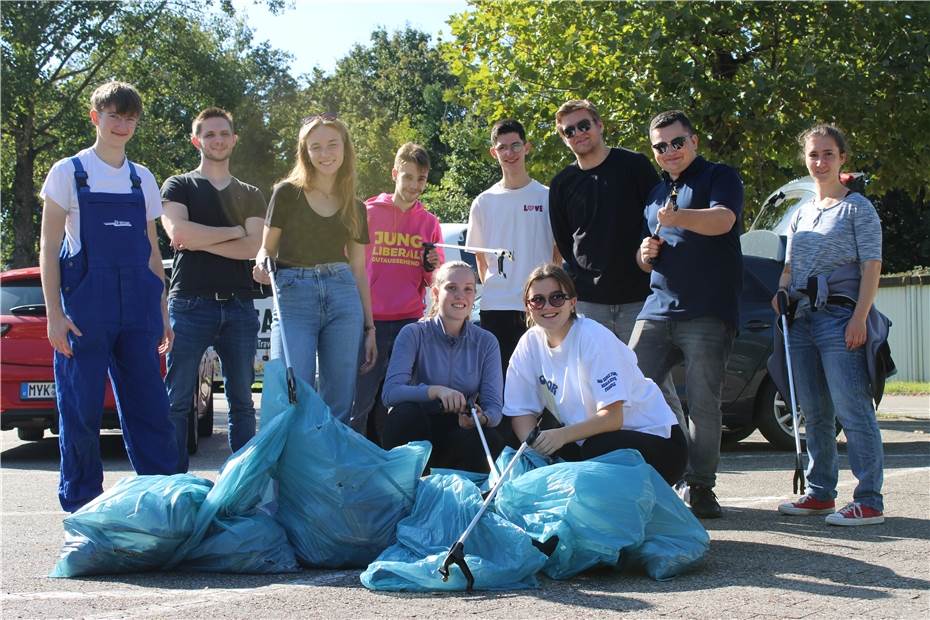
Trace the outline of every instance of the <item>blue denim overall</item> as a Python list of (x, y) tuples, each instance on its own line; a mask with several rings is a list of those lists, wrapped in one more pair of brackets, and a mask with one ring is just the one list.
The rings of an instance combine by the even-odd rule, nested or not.
[(72, 358), (54, 352), (54, 369), (59, 417), (61, 464), (59, 498), (64, 510), (73, 512), (103, 492), (103, 473), (99, 441), (106, 375), (109, 370), (126, 448), (132, 466), (138, 474), (174, 474), (177, 460), (173, 428), (168, 417), (168, 397), (161, 376), (157, 349), (163, 330), (160, 302), (164, 284), (149, 268), (151, 247), (147, 233), (145, 198), (133, 163), (129, 163), (132, 190), (127, 194), (90, 192), (88, 176), (77, 157), (72, 158), (80, 213), (81, 251), (70, 257), (65, 243), (60, 256), (62, 309), (83, 334), (68, 334)]

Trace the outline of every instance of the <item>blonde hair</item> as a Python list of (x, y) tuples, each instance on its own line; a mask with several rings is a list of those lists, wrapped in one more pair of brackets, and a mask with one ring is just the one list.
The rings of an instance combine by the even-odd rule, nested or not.
[(355, 153), (347, 126), (340, 120), (327, 115), (316, 115), (302, 125), (299, 132), (295, 165), (282, 181), (302, 190), (311, 191), (316, 171), (311, 162), (307, 144), (312, 131), (321, 126), (331, 127), (339, 133), (343, 141), (344, 149), (343, 162), (337, 173), (334, 192), (340, 204), (339, 211), (341, 220), (352, 238), (358, 238), (361, 227), (361, 223), (357, 207), (356, 186)]
[[(561, 291), (567, 295), (569, 299), (573, 299), (577, 297), (577, 291), (571, 276), (559, 265), (552, 263), (548, 263), (536, 267), (529, 275), (523, 289), (523, 299), (525, 305), (529, 297), (529, 292), (532, 285), (536, 282), (551, 278), (559, 284)], [(526, 321), (527, 327), (531, 327), (535, 325), (530, 312), (526, 311)], [(570, 319), (574, 321), (577, 317), (576, 309), (572, 307)]]
[(584, 110), (589, 112), (595, 122), (600, 123), (601, 118), (595, 106), (589, 100), (583, 99), (577, 99), (568, 101), (562, 104), (556, 113), (556, 124), (560, 123), (563, 116), (579, 110)]
[[(450, 272), (454, 269), (463, 269), (467, 270), (471, 273), (474, 283), (477, 284), (477, 279), (473, 270), (469, 264), (460, 260), (454, 260), (443, 263), (435, 273), (433, 277), (432, 289), (437, 289), (448, 280)], [(431, 306), (426, 318), (431, 319), (438, 315), (439, 311), (439, 304), (434, 302)]]

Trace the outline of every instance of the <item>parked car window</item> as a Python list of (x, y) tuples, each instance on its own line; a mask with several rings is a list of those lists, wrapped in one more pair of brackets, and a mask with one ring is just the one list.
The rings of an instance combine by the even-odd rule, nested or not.
[(44, 305), (44, 298), (39, 280), (24, 280), (3, 285), (0, 289), (0, 312), (4, 315), (9, 315), (11, 309), (18, 306), (37, 305)]
[(773, 230), (781, 234), (786, 234), (786, 230), (779, 230), (779, 226), (786, 214), (792, 212), (794, 207), (808, 197), (799, 195), (792, 196), (790, 195), (779, 200), (760, 214), (759, 219), (753, 223), (753, 229)]

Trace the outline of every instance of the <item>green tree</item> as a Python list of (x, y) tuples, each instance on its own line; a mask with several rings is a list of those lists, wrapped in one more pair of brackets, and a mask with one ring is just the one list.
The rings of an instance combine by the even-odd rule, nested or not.
[(876, 195), (897, 188), (913, 195), (928, 184), (930, 150), (918, 137), (930, 132), (930, 73), (928, 69), (930, 4), (911, 2), (890, 3), (706, 2), (580, 2), (533, 3), (516, 0), (473, 0), (473, 10), (452, 18), (453, 39), (443, 50), (452, 72), (460, 78), (459, 99), (470, 103), (472, 112), (488, 118), (514, 116), (523, 120), (531, 132), (545, 134), (545, 140), (537, 139), (537, 167), (553, 175), (564, 163), (567, 152), (554, 132), (554, 112), (565, 99), (590, 98), (602, 112), (610, 141), (647, 152), (645, 129), (652, 115), (669, 107), (687, 110), (699, 130), (705, 155), (738, 167), (747, 185), (747, 220), (766, 193), (801, 171), (794, 136), (816, 121), (832, 121), (849, 130), (856, 154), (851, 165), (869, 174)]

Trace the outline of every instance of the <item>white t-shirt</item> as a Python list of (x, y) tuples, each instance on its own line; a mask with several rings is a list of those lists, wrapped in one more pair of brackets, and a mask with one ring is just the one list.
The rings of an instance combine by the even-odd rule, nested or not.
[(540, 413), (546, 407), (567, 427), (593, 417), (597, 411), (612, 403), (623, 401), (623, 429), (669, 438), (672, 426), (678, 422), (656, 384), (644, 376), (637, 365), (636, 355), (609, 330), (593, 320), (581, 316), (574, 321), (566, 338), (557, 348), (547, 345), (545, 332), (535, 325), (522, 336), (509, 363), (505, 386), (504, 414), (510, 416)]
[(486, 310), (508, 310), (525, 311), (522, 295), (523, 286), (530, 272), (538, 265), (552, 261), (554, 241), (549, 218), (548, 188), (533, 179), (528, 185), (518, 189), (506, 189), (501, 181), (476, 197), (471, 207), (467, 235), (467, 245), (480, 247), (512, 250), (514, 261), (504, 260), (506, 278), (499, 275), (496, 255), (486, 255), (488, 268), (485, 274), (481, 295), (481, 309)]
[[(67, 211), (65, 230), (65, 237), (72, 257), (81, 250), (80, 231), (80, 216), (76, 185), (74, 177), (74, 166), (69, 157), (58, 161), (52, 166), (41, 189), (40, 196), (43, 200), (50, 199)], [(124, 159), (123, 165), (119, 168), (114, 168), (99, 158), (93, 148), (81, 150), (77, 155), (88, 176), (88, 185), (91, 192), (108, 193), (131, 193), (131, 183), (128, 159)], [(140, 178), (146, 205), (146, 219), (150, 221), (162, 216), (163, 211), (159, 188), (153, 175), (146, 167), (133, 162), (137, 174)]]

